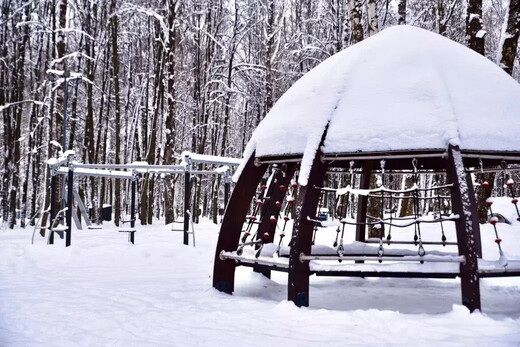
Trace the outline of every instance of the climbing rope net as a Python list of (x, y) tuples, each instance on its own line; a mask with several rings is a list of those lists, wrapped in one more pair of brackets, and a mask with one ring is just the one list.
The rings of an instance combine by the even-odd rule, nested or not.
[[(464, 256), (453, 253), (426, 250), (425, 245), (444, 246), (457, 246), (457, 240), (448, 240), (445, 223), (458, 221), (460, 216), (451, 212), (451, 190), (454, 185), (446, 182), (444, 173), (430, 171), (426, 172), (419, 172), (416, 159), (412, 159), (412, 172), (386, 172), (384, 159), (380, 163), (381, 167), (374, 176), (377, 180), (370, 185), (377, 187), (369, 189), (358, 188), (361, 172), (354, 170), (354, 162), (350, 161), (350, 169), (334, 172), (328, 176), (343, 175), (343, 188), (338, 184), (311, 188), (321, 192), (315, 216), (305, 216), (307, 221), (314, 223), (311, 254), (300, 254), (300, 261), (321, 260), (334, 260), (340, 262), (347, 260), (359, 262), (374, 261), (381, 263), (385, 261), (442, 262), (465, 263)], [(287, 182), (284, 165), (275, 165), (271, 167), (270, 174), (263, 181), (250, 208), (251, 213), (246, 217), (239, 244), (235, 254), (240, 257), (247, 247), (252, 247), (255, 259), (267, 254), (276, 257), (287, 257), (290, 252), (283, 244), (288, 227), (293, 220), (299, 188), (295, 180), (286, 185), (279, 182)], [(493, 199), (490, 184), (484, 180), (480, 186), (487, 198), (486, 203), (488, 210), (489, 222), (493, 227), (502, 265), (506, 267), (507, 261), (501, 247), (501, 241), (497, 228), (498, 218), (493, 215)], [(359, 199), (371, 199), (379, 209), (377, 217), (366, 213), (366, 218), (356, 219), (352, 217)], [(363, 231), (363, 237), (358, 240), (366, 245), (378, 243), (377, 251), (372, 248), (347, 247), (344, 241), (349, 226)], [(506, 182), (508, 195), (515, 207), (519, 222), (520, 218), (517, 195), (514, 182), (506, 165), (502, 165), (503, 176)], [(326, 228), (335, 226), (336, 233), (332, 247), (316, 245), (316, 238), (320, 228)], [(425, 224), (438, 224), (439, 240), (425, 240), (421, 228)], [(397, 229), (413, 229), (413, 240), (394, 238)], [(402, 183), (400, 189), (395, 181), (396, 175), (407, 175), (408, 187)], [(392, 244), (409, 246), (405, 250), (386, 248)], [(403, 213), (403, 202), (408, 206), (407, 213)], [(367, 227), (369, 234), (368, 240), (364, 237)], [(239, 259), (229, 254), (226, 258)], [(415, 253), (409, 247), (417, 247)], [(375, 212), (373, 206), (369, 212)], [(324, 181), (331, 182), (331, 178)], [(329, 217), (334, 221), (327, 221)]]

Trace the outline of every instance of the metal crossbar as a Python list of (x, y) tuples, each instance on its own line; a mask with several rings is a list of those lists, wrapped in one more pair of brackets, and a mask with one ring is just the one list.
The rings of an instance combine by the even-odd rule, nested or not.
[(420, 256), (405, 256), (397, 258), (398, 257), (382, 256), (354, 256), (332, 255), (306, 255), (301, 253), (299, 257), (300, 262), (315, 260), (329, 260), (342, 261), (346, 260), (359, 261), (382, 261), (405, 262), (427, 262), (450, 263), (465, 263), (465, 258), (463, 255), (457, 256), (434, 256), (430, 255)]
[[(389, 193), (390, 195), (395, 194), (402, 194), (420, 192), (433, 191), (451, 188), (454, 184), (448, 184), (429, 188), (420, 188), (415, 185), (412, 188), (400, 190), (395, 190), (384, 188), (383, 186), (375, 189), (353, 189), (350, 185), (346, 187), (342, 188), (336, 188), (320, 187), (314, 186), (313, 188), (320, 191), (330, 192), (334, 192), (338, 195), (343, 195), (349, 193), (353, 194), (358, 195), (370, 196), (370, 194), (379, 193)], [(392, 196), (392, 198), (398, 198), (400, 197)]]

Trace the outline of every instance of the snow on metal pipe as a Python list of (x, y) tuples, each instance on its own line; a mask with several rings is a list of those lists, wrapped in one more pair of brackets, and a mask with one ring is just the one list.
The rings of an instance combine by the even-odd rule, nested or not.
[[(85, 176), (104, 177), (108, 177), (124, 179), (132, 179), (133, 176), (131, 172), (117, 171), (106, 170), (98, 169), (88, 169), (74, 168), (74, 174), (78, 176)], [(60, 167), (57, 171), (58, 174), (63, 175), (68, 174), (68, 167)]]
[(194, 170), (189, 172), (192, 174), (211, 175), (220, 175), (224, 173), (214, 170)]
[(167, 170), (173, 170), (184, 171), (186, 166), (178, 165), (150, 165), (141, 163), (137, 164), (132, 163), (130, 164), (86, 164), (77, 162), (73, 162), (73, 164), (76, 168), (97, 169), (141, 169), (152, 170), (156, 169)]
[(289, 264), (288, 263), (278, 262), (273, 259), (273, 260), (262, 258), (253, 258), (255, 259), (243, 257), (237, 255), (233, 252), (228, 252), (222, 251), (219, 256), (221, 260), (225, 260), (228, 259), (238, 261), (244, 263), (257, 264), (259, 265), (274, 266), (282, 268), (288, 268)]
[(181, 155), (183, 159), (187, 157), (190, 158), (193, 163), (200, 163), (220, 165), (225, 165), (238, 166), (242, 162), (242, 158), (237, 158), (225, 157), (215, 156), (202, 154), (192, 153), (187, 151), (183, 151)]
[(306, 255), (301, 253), (299, 257), (300, 262), (315, 260), (332, 260), (341, 261), (345, 260), (360, 261), (381, 261), (404, 262), (422, 262), (457, 263), (465, 263), (465, 257), (461, 255), (462, 256), (436, 256), (432, 255), (418, 256), (406, 256), (400, 257), (380, 256), (382, 257), (374, 256), (351, 256), (329, 255)]
[(424, 153), (395, 154), (385, 154), (377, 155), (379, 154), (369, 155), (350, 155), (352, 156), (344, 155), (339, 155), (337, 156), (324, 154), (322, 157), (322, 160), (360, 160), (377, 159), (375, 160), (382, 159), (399, 159), (422, 158), (447, 157), (447, 152)]
[[(426, 245), (447, 245), (454, 246), (459, 244), (456, 242), (452, 242), (432, 241), (421, 241), (421, 244)], [(383, 243), (386, 244), (392, 244), (417, 245), (419, 241), (391, 241), (384, 239), (383, 238)], [(375, 244), (379, 244), (381, 240), (377, 239), (371, 239), (364, 241), (367, 243)]]
[[(465, 158), (489, 159), (502, 160), (507, 160), (520, 161), (520, 156), (514, 156), (504, 155), (504, 153), (491, 154), (475, 153), (476, 154), (471, 153), (467, 153), (461, 152), (462, 157)], [(513, 153), (516, 154), (518, 153)]]
[(258, 163), (261, 164), (275, 164), (286, 163), (295, 162), (297, 163), (302, 161), (302, 159), (301, 157), (297, 158), (283, 158), (281, 155), (280, 159), (268, 159), (264, 160), (260, 158), (258, 158)]

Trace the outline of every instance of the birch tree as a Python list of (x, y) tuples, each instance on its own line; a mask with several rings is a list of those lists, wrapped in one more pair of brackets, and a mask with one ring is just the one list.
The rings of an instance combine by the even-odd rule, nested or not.
[(503, 36), (501, 40), (502, 47), (498, 47), (501, 59), (499, 59), (500, 66), (510, 75), (512, 76), (515, 59), (517, 55), (518, 41), (520, 33), (520, 0), (510, 0), (505, 23), (504, 28)]
[(352, 40), (351, 40), (353, 44), (357, 43), (363, 40), (364, 38), (363, 28), (361, 19), (362, 17), (362, 9), (361, 4), (359, 0), (349, 0), (349, 11), (350, 25), (352, 33)]
[(367, 0), (367, 28), (368, 36), (370, 37), (378, 33), (379, 29), (378, 17), (377, 6), (376, 0)]

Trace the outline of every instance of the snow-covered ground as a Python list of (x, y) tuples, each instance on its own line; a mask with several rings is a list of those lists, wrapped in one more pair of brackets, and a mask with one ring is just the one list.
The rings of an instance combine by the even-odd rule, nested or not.
[[(460, 303), (460, 280), (327, 278), (311, 277), (310, 308), (298, 308), (286, 300), (286, 274), (276, 272), (271, 281), (245, 268), (238, 268), (235, 294), (231, 296), (216, 291), (211, 287), (212, 266), (218, 226), (204, 221), (195, 227), (197, 247), (182, 246), (182, 233), (174, 232), (159, 222), (152, 226), (138, 228), (135, 245), (128, 244), (126, 236), (107, 224), (102, 230), (73, 231), (71, 247), (65, 248), (62, 240), (49, 247), (38, 235), (34, 245), (30, 244), (32, 230), (6, 230), (4, 224), (0, 232), (0, 346), (198, 346), (202, 345), (231, 346), (355, 346), (380, 345), (518, 346), (520, 342), (520, 278), (482, 279), (481, 288), (483, 313), (470, 314)], [(499, 226), (505, 252), (511, 258), (520, 258), (520, 223)], [(493, 259), (498, 258), (492, 230), (488, 225), (483, 227), (484, 256)], [(333, 228), (324, 232), (320, 242), (330, 243), (335, 235)]]

